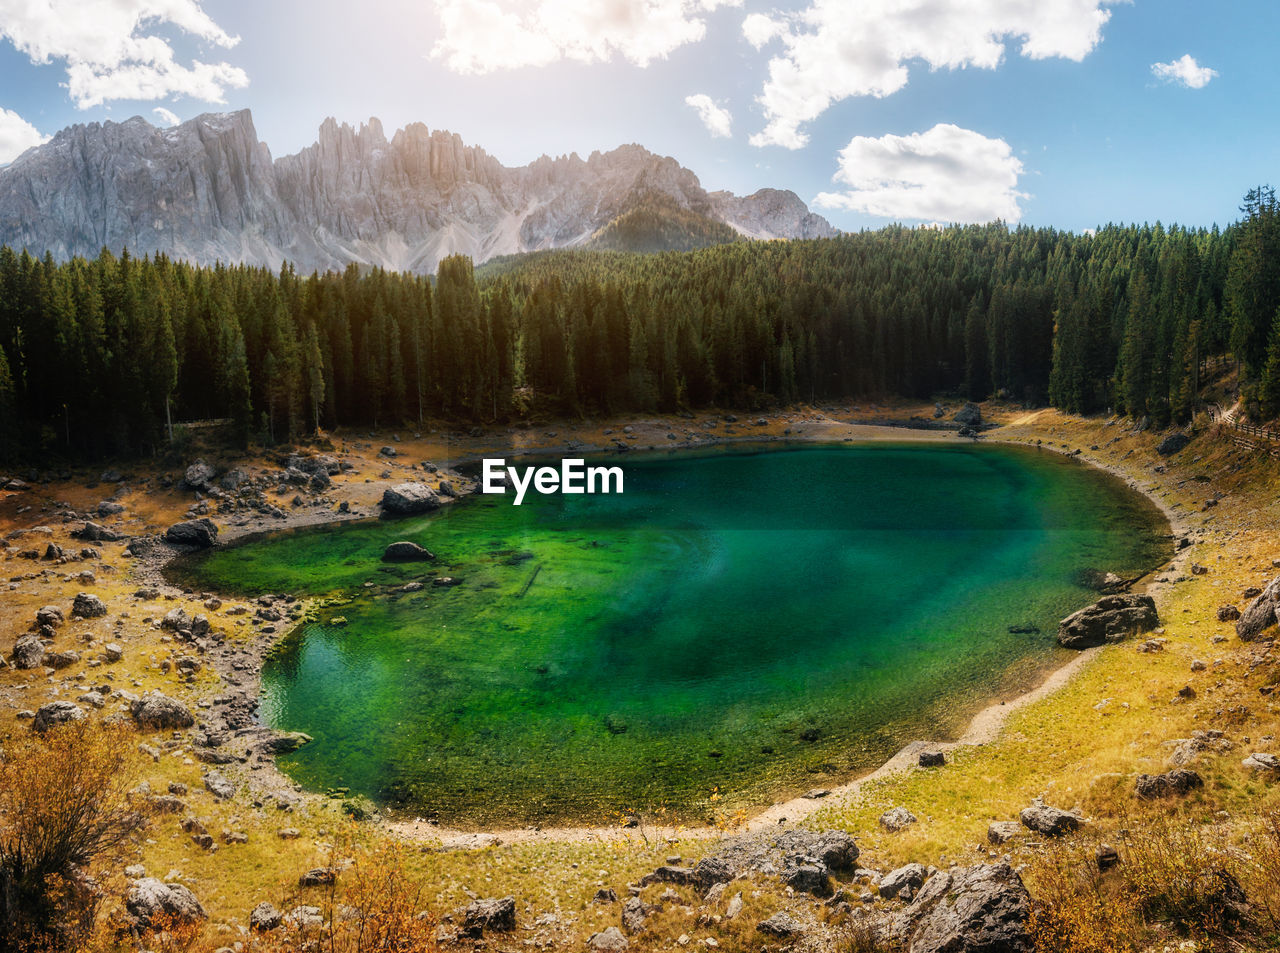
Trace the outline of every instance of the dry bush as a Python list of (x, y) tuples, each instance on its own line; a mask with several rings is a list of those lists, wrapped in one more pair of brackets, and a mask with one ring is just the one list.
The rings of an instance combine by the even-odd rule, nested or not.
[(434, 953), (438, 948), (436, 918), (424, 911), (422, 884), (408, 871), (406, 850), (399, 842), (389, 841), (370, 846), (358, 846), (349, 842), (334, 855), (349, 857), (349, 865), (342, 869), (335, 884), (327, 890), (320, 907), (324, 926), (308, 931), (287, 922), (275, 931), (254, 937), (249, 947), (250, 953), (301, 953), (308, 950), (317, 953)]
[(1067, 843), (1053, 842), (1033, 860), (1027, 873), (1034, 897), (1030, 928), (1037, 950), (1049, 953), (1070, 950), (1076, 953), (1127, 953), (1137, 948), (1137, 939), (1142, 929), (1136, 896), (1130, 891), (1119, 868), (1103, 874), (1097, 869), (1096, 844), (1090, 839), (1082, 838)]
[(1263, 815), (1258, 829), (1250, 839), (1248, 860), (1242, 879), (1251, 904), (1258, 929), (1267, 948), (1280, 949), (1280, 810), (1273, 810)]
[(78, 722), (56, 728), (41, 736), (32, 736), (9, 748), (0, 764), (0, 953), (64, 949), (91, 931), (100, 893), (88, 873), (89, 865), (99, 856), (125, 843), (143, 823), (142, 815), (130, 808), (127, 793), (134, 777), (135, 753), (128, 730)]

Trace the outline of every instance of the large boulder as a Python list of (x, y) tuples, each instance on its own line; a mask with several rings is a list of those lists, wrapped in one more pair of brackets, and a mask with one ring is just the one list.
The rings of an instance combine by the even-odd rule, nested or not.
[(598, 953), (617, 953), (629, 949), (629, 941), (616, 926), (611, 926), (603, 931), (592, 934), (586, 943), (589, 949)]
[(1135, 794), (1139, 799), (1154, 800), (1188, 793), (1192, 790), (1203, 786), (1203, 779), (1197, 772), (1187, 769), (1175, 769), (1163, 774), (1157, 775), (1139, 774), (1135, 782)]
[(249, 916), (249, 925), (251, 932), (257, 933), (273, 931), (281, 925), (283, 915), (271, 902), (263, 901), (253, 908)]
[(130, 711), (138, 727), (161, 730), (170, 730), (191, 727), (194, 723), (194, 716), (181, 702), (153, 690), (130, 704)]
[(1021, 811), (1020, 816), (1021, 823), (1030, 830), (1045, 836), (1056, 837), (1077, 830), (1082, 822), (1079, 815), (1037, 802)]
[(1034, 947), (1026, 927), (1031, 913), (1031, 899), (1018, 874), (1006, 863), (990, 865), (978, 865), (935, 874), (923, 887), (909, 906), (896, 919), (893, 930), (906, 953), (1029, 953)]
[(960, 411), (954, 415), (953, 420), (958, 423), (968, 426), (977, 426), (982, 422), (981, 410), (978, 404), (971, 402), (967, 402)]
[(156, 878), (145, 878), (134, 882), (126, 896), (125, 903), (133, 927), (138, 933), (163, 924), (171, 926), (181, 926), (192, 925), (206, 918), (206, 914), (195, 895), (186, 887), (178, 884), (166, 884)]
[(1060, 622), (1057, 638), (1059, 644), (1067, 648), (1080, 649), (1121, 641), (1130, 635), (1155, 629), (1159, 623), (1154, 601), (1150, 596), (1141, 594), (1119, 594), (1104, 597), (1092, 605), (1078, 611)]
[(1246, 642), (1256, 640), (1263, 632), (1280, 622), (1280, 577), (1274, 578), (1243, 612), (1236, 623), (1237, 636)]
[(382, 557), (384, 562), (403, 562), (424, 561), (433, 560), (435, 555), (418, 544), (410, 541), (398, 541), (388, 545)]
[(83, 720), (86, 716), (85, 711), (72, 702), (63, 700), (48, 703), (42, 706), (36, 711), (32, 726), (33, 730), (38, 733), (42, 733), (54, 727), (76, 721)]
[(516, 905), (514, 897), (509, 896), (501, 898), (478, 899), (467, 905), (462, 931), (472, 938), (480, 938), (486, 930), (502, 932), (510, 932), (516, 928)]
[(80, 529), (72, 531), (71, 536), (76, 539), (92, 542), (115, 542), (124, 538), (117, 532), (92, 521), (86, 521)]
[(72, 608), (73, 617), (78, 616), (85, 619), (98, 618), (107, 615), (107, 606), (98, 596), (88, 593), (80, 592), (74, 598)]
[(1158, 453), (1162, 455), (1170, 455), (1178, 452), (1185, 448), (1191, 439), (1186, 433), (1173, 433), (1163, 439), (1156, 448)]
[(424, 513), (434, 510), (441, 505), (437, 492), (425, 483), (402, 483), (385, 489), (380, 505), (386, 515), (408, 515)]
[(165, 538), (170, 544), (200, 548), (209, 548), (217, 543), (218, 527), (208, 517), (195, 520), (185, 521), (173, 525), (166, 531)]
[(909, 899), (923, 886), (928, 872), (924, 866), (918, 863), (911, 863), (885, 874), (881, 879), (878, 888), (880, 896), (887, 899), (891, 899), (901, 896), (905, 899)]
[(208, 485), (217, 475), (216, 469), (202, 460), (198, 460), (188, 467), (185, 472), (183, 482), (186, 487), (190, 489), (201, 490), (206, 489)]
[(18, 669), (32, 669), (39, 668), (44, 662), (46, 651), (43, 641), (39, 637), (32, 635), (26, 635), (17, 639), (11, 657), (12, 665)]
[(36, 624), (41, 627), (47, 626), (51, 628), (58, 628), (64, 623), (65, 617), (61, 608), (55, 605), (47, 605), (38, 610), (36, 617)]

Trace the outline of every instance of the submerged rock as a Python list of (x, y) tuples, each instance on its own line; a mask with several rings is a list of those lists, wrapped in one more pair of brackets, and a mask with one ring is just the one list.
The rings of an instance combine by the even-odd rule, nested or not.
[(398, 541), (388, 545), (382, 557), (384, 562), (401, 562), (426, 561), (435, 559), (435, 555), (418, 544), (410, 541)]

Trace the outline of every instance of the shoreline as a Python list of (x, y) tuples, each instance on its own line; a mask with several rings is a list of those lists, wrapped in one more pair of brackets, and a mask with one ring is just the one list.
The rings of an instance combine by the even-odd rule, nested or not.
[[(959, 737), (949, 741), (916, 740), (905, 745), (876, 767), (829, 789), (826, 795), (816, 800), (802, 795), (755, 810), (733, 833), (757, 833), (800, 824), (818, 812), (853, 797), (870, 783), (912, 770), (922, 749), (949, 751), (997, 742), (1009, 715), (1060, 690), (1095, 659), (1101, 649), (1088, 649), (1047, 672), (1041, 680), (1008, 700), (995, 696), (965, 723)], [(383, 818), (379, 825), (384, 831), (420, 844), (426, 849), (463, 850), (514, 844), (690, 839), (707, 840), (730, 833), (716, 826), (579, 826), (488, 828), (473, 830), (437, 825), (429, 821)], [(851, 424), (829, 419), (820, 424), (821, 432), (798, 435), (746, 435), (636, 449), (642, 455), (757, 444), (764, 450), (788, 444), (876, 442), (922, 443), (957, 440), (956, 432), (874, 424)], [(300, 600), (305, 608), (304, 616), (281, 632), (259, 633), (212, 660), (215, 671), (237, 689), (237, 695), (257, 711), (262, 663), (276, 645), (306, 619), (323, 598)], [(1175, 539), (1191, 532), (1184, 512), (1175, 510), (1120, 467), (1089, 455), (999, 434), (1013, 426), (1008, 424), (983, 434), (989, 442), (1045, 450), (1080, 460), (1115, 477), (1152, 502), (1166, 520)], [(293, 515), (283, 526), (232, 526), (223, 540), (238, 543), (254, 535), (377, 518), (367, 513), (317, 510)], [(277, 767), (273, 759), (249, 777), (252, 788), (263, 794), (326, 798), (324, 792), (305, 789)], [(540, 446), (513, 447), (504, 452), (516, 457), (576, 453), (610, 453), (609, 448), (582, 444), (560, 448)], [(177, 588), (163, 577), (163, 568), (182, 554), (169, 550), (146, 568), (167, 588)], [(440, 469), (452, 471), (490, 454), (483, 450), (450, 458)], [(1188, 550), (1175, 550), (1169, 560), (1142, 577), (1177, 571)], [(1172, 584), (1157, 578), (1141, 586), (1148, 594), (1157, 595)], [(245, 734), (273, 733), (254, 716), (255, 727), (241, 730)], [(394, 481), (378, 480), (376, 488)], [(1033, 423), (1022, 417), (1018, 424)]]

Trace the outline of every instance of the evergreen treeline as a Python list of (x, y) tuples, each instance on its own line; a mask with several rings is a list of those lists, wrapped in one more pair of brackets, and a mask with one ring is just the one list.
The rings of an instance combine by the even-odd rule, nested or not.
[(979, 399), (994, 395), (1086, 413), (1109, 409), (1165, 424), (1193, 413), (1204, 357), (1233, 353), (1254, 409), (1268, 418), (1280, 414), (1280, 208), (1270, 188), (1247, 195), (1243, 220), (1225, 231), (1111, 225), (1090, 236), (998, 225), (932, 230), (897, 227), (809, 242), (737, 242), (689, 253), (552, 252), (492, 263), (474, 274), (468, 258), (446, 258), (434, 280), (379, 271), (303, 276), (248, 267), (202, 267), (109, 254), (62, 263), (0, 248), (0, 455), (56, 451), (81, 456), (153, 451), (164, 442), (172, 421), (231, 417), (238, 440), (281, 441), (324, 426), (399, 424), (434, 416), (487, 422), (527, 413), (616, 413), (711, 405), (757, 407), (771, 403), (883, 394), (923, 397), (945, 391)]

